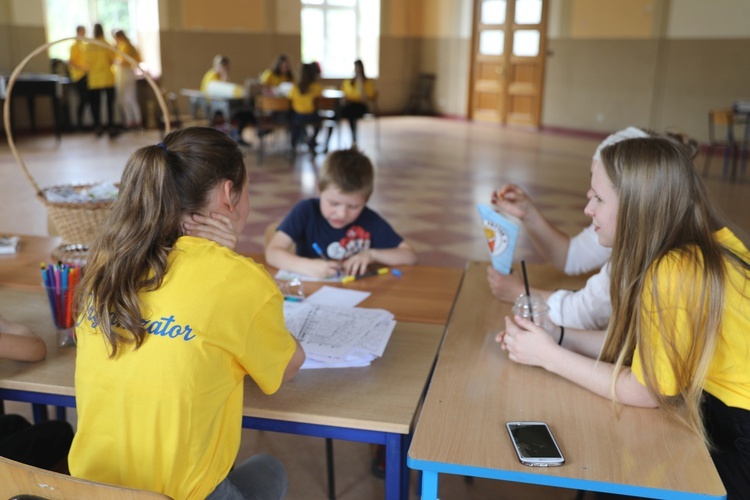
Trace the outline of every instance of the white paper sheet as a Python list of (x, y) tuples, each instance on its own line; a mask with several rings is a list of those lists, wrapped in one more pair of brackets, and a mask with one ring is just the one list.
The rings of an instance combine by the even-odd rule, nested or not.
[(372, 294), (369, 292), (332, 287), (325, 285), (305, 299), (306, 303), (311, 304), (337, 306), (335, 307), (355, 307)]
[(283, 270), (279, 270), (274, 277), (279, 280), (287, 280), (298, 279), (302, 281), (315, 282), (340, 282), (345, 275), (341, 272), (334, 277), (326, 278), (320, 278), (308, 276), (298, 273), (294, 273), (289, 271)]
[(305, 302), (286, 305), (284, 309), (286, 327), (301, 343), (310, 361), (308, 368), (333, 367), (366, 366), (375, 358), (382, 356), (396, 323), (393, 314), (385, 310), (348, 307), (338, 307)]

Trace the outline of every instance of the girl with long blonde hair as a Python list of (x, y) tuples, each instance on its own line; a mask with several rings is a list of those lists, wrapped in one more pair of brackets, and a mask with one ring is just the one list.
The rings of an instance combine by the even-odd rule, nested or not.
[(567, 330), (562, 343), (522, 317), (506, 318), (506, 332), (498, 336), (512, 361), (541, 366), (618, 403), (648, 407), (658, 407), (682, 421), (705, 439), (730, 498), (750, 490), (750, 387), (750, 252), (718, 216), (685, 148), (666, 137), (625, 140), (602, 150), (602, 163), (592, 169), (591, 198), (584, 212), (591, 216), (601, 245), (612, 247), (610, 292), (613, 310), (606, 336), (590, 331)]

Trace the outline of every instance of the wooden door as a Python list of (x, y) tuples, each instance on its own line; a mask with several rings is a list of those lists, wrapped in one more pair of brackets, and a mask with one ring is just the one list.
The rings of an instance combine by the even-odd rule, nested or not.
[(472, 120), (499, 123), (509, 123), (539, 126), (540, 120), (546, 45), (546, 22), (547, 0), (475, 0), (469, 115)]

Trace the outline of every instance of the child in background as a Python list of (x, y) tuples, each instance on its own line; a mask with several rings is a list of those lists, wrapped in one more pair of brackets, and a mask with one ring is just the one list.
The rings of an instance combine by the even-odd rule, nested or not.
[[(160, 492), (179, 499), (230, 498), (282, 498), (288, 486), (283, 464), (271, 456), (255, 456), (234, 467), (240, 443), (245, 375), (249, 375), (265, 394), (271, 394), (293, 377), (306, 357), (299, 344), (284, 327), (282, 294), (263, 267), (206, 238), (184, 235), (183, 228), (195, 213), (210, 217), (204, 222), (230, 221), (235, 234), (242, 232), (249, 212), (248, 178), (240, 149), (228, 136), (214, 129), (193, 127), (171, 132), (161, 144), (141, 148), (130, 157), (123, 173), (120, 193), (101, 235), (89, 253), (87, 268), (78, 291), (77, 355), (75, 381), (79, 425), (70, 454), (70, 473), (86, 479)], [(212, 214), (224, 216), (218, 221)]]
[[(73, 430), (68, 422), (55, 420), (33, 425), (20, 415), (4, 414), (0, 416), (0, 456), (40, 468), (62, 472), (67, 472), (66, 460), (73, 437)], [(24, 326), (0, 317), (0, 358), (20, 361), (33, 362), (44, 360), (46, 354), (46, 347), (42, 338)]]
[[(269, 265), (309, 276), (322, 278), (335, 276), (341, 270), (348, 275), (358, 275), (366, 272), (368, 265), (376, 263), (390, 266), (415, 264), (417, 260), (416, 252), (391, 227), (383, 218), (366, 206), (374, 185), (374, 168), (369, 158), (356, 149), (334, 151), (327, 156), (318, 179), (318, 198), (300, 201), (285, 218), (266, 247), (265, 256)], [(292, 244), (296, 245), (296, 254), (289, 251)], [(321, 250), (319, 255), (313, 244)]]
[(292, 88), (289, 95), (292, 109), (291, 124), (292, 151), (296, 151), (298, 143), (305, 138), (307, 126), (313, 125), (313, 134), (306, 137), (306, 141), (310, 152), (315, 153), (316, 139), (321, 127), (321, 122), (317, 112), (316, 103), (316, 98), (322, 95), (322, 86), (317, 82), (318, 74), (317, 67), (312, 63), (302, 65), (299, 80)]
[(342, 81), (341, 89), (344, 94), (344, 101), (340, 112), (342, 117), (348, 120), (351, 128), (353, 145), (357, 145), (357, 121), (360, 119), (368, 112), (370, 103), (375, 99), (377, 94), (374, 85), (374, 81), (366, 76), (362, 60), (356, 60), (354, 63), (355, 74), (353, 78)]
[(664, 137), (626, 140), (602, 149), (602, 162), (593, 166), (589, 201), (584, 212), (592, 218), (600, 245), (611, 248), (611, 285), (612, 316), (606, 336), (588, 331), (568, 330), (561, 344), (543, 329), (520, 317), (505, 318), (506, 330), (497, 337), (514, 362), (542, 367), (617, 403), (643, 407), (658, 407), (682, 421), (707, 441), (716, 468), (731, 498), (744, 498), (750, 486), (750, 363), (750, 252), (718, 215), (685, 147)]
[(204, 75), (201, 81), (200, 89), (204, 94), (208, 94), (208, 86), (210, 82), (215, 81), (226, 82), (228, 79), (230, 65), (230, 61), (228, 57), (219, 54), (214, 57), (212, 66)]
[(266, 89), (273, 89), (284, 83), (294, 83), (294, 76), (291, 68), (291, 64), (287, 55), (281, 53), (276, 60), (272, 68), (264, 70), (260, 78), (260, 82)]

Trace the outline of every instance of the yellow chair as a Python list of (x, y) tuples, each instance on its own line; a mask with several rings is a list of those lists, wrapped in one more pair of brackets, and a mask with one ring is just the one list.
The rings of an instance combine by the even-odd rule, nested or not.
[(27, 465), (0, 456), (0, 498), (30, 498), (54, 500), (94, 498), (102, 500), (170, 500), (168, 496), (158, 493), (111, 485), (76, 478)]

